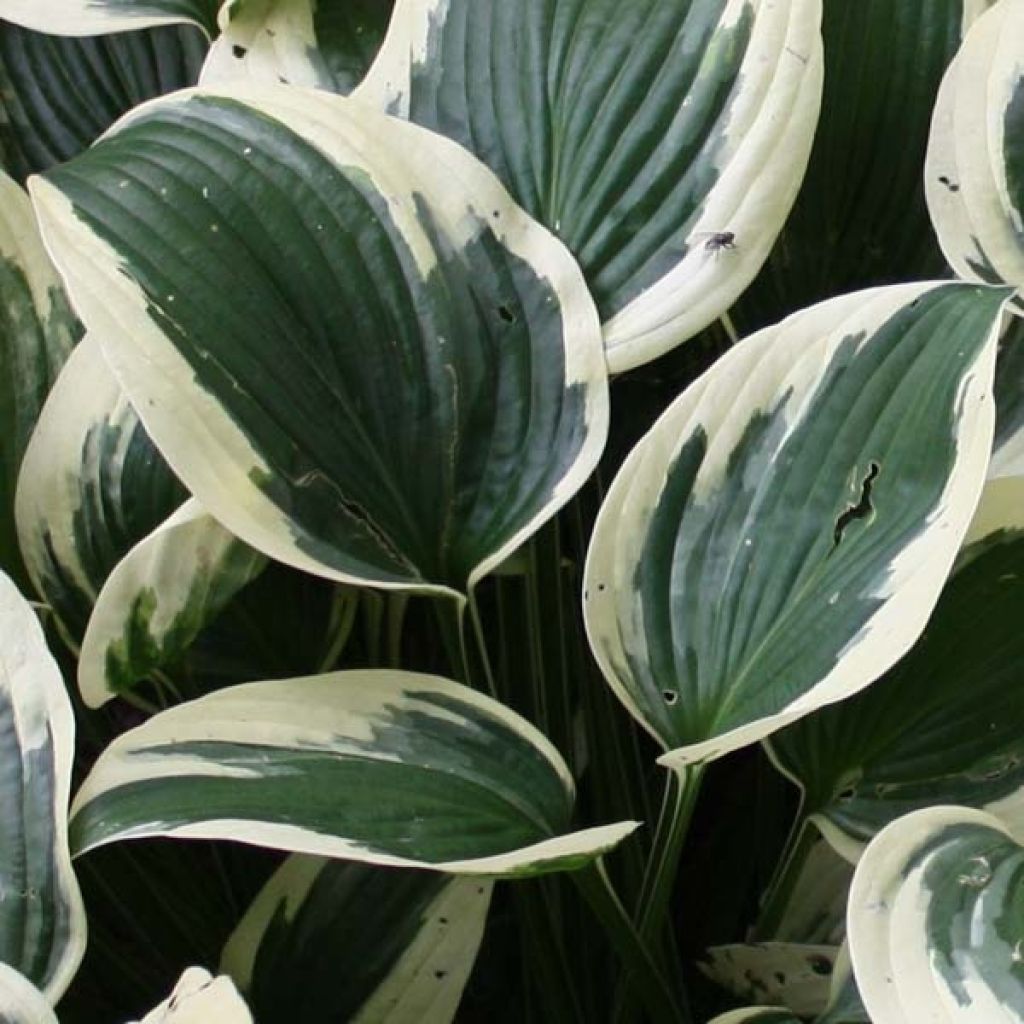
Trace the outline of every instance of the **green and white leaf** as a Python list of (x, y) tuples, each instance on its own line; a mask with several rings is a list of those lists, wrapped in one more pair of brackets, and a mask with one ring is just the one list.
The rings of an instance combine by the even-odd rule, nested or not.
[(49, 390), (81, 331), (69, 308), (58, 277), (44, 249), (27, 194), (11, 179), (0, 171), (0, 370), (0, 438), (0, 568), (19, 579), (24, 573), (18, 547), (13, 514), (14, 495), (18, 471), (33, 428)]
[(838, 952), (838, 947), (781, 942), (754, 943), (711, 947), (698, 966), (703, 974), (738, 998), (763, 1005), (784, 1006), (796, 1016), (809, 1017), (822, 1011), (829, 1000), (832, 971)]
[[(1001, 0), (974, 23), (946, 73), (937, 98), (925, 168), (926, 195), (931, 218), (943, 252), (957, 274), (969, 280), (1009, 284), (1020, 292), (1024, 287), (1024, 1)], [(1024, 302), (1018, 294), (1017, 311), (1024, 309)]]
[(898, 281), (934, 279), (944, 275), (946, 267), (928, 216), (922, 170), (936, 95), (945, 70), (958, 48), (967, 26), (987, 0), (910, 0), (852, 3), (828, 0), (823, 5), (825, 82), (820, 115), (809, 162), (796, 202), (761, 273), (729, 314), (742, 333), (772, 323), (794, 311), (839, 294)]
[(6, 1024), (60, 1024), (50, 1004), (42, 993), (20, 973), (0, 960), (0, 1019)]
[(287, 860), (259, 894), (225, 947), (220, 969), (234, 978), (261, 1024), (319, 1024), (326, 1020), (344, 1020), (359, 1024), (444, 1024), (454, 1017), (482, 938), (492, 890), (492, 881), (478, 878), (448, 878), (435, 872), (416, 871), (294, 855)]
[(267, 565), (267, 558), (234, 537), (192, 500), (133, 548), (112, 571), (98, 597), (82, 643), (78, 666), (79, 687), (87, 707), (98, 707), (153, 673), (182, 657), (205, 626), (218, 615), (239, 590), (261, 573)]
[(864, 1006), (857, 985), (850, 956), (848, 944), (845, 940), (840, 949), (834, 965), (829, 1002), (823, 1013), (815, 1020), (814, 1024), (872, 1024)]
[(253, 1017), (235, 988), (230, 978), (222, 975), (214, 978), (204, 968), (190, 967), (183, 973), (170, 997), (148, 1014), (139, 1024), (246, 1024), (253, 1024)]
[(104, 360), (96, 339), (87, 335), (77, 347), (59, 377), (43, 409), (25, 455), (15, 500), (15, 513), (22, 554), (33, 585), (55, 613), (65, 639), (76, 650), (103, 582), (125, 554), (178, 508), (187, 495), (151, 443), (136, 414)]
[[(356, 96), (449, 136), (475, 153), (497, 173), (519, 204), (562, 238), (579, 260), (604, 321), (609, 367), (616, 372), (641, 364), (683, 342), (724, 313), (758, 272), (787, 216), (805, 170), (816, 125), (822, 89), (821, 0), (630, 0), (398, 0), (381, 53)], [(734, 236), (735, 249), (719, 249), (712, 239), (725, 231)]]
[(851, 892), (848, 918), (850, 953), (863, 1002), (874, 1024), (919, 1024), (923, 1021), (956, 1024), (1016, 1024), (1024, 1018), (1024, 853), (995, 816), (965, 808), (935, 807), (911, 813), (888, 826), (868, 846), (858, 864)]
[(576, 492), (598, 460), (607, 432), (607, 380), (597, 314), (575, 263), (558, 241), (516, 208), (493, 175), (459, 146), (418, 127), (368, 111), (356, 102), (318, 91), (237, 84), (228, 91), (183, 93), (139, 108), (85, 155), (32, 183), (46, 235), (79, 309), (164, 455), (203, 506), (237, 536), (279, 561), (338, 580), (438, 592), (462, 592), (509, 554)]
[(392, 10), (388, 0), (227, 0), (218, 16), (221, 33), (213, 45), (202, 74), (202, 84), (209, 86), (242, 79), (320, 88), (346, 95), (360, 83), (373, 61), (384, 38)]
[(816, 839), (803, 861), (790, 897), (776, 927), (771, 930), (771, 939), (782, 942), (840, 946), (845, 936), (845, 923), (847, 896), (853, 872), (852, 866), (835, 852), (829, 844), (815, 833)]
[(121, 115), (147, 99), (196, 83), (209, 42), (194, 26), (174, 26), (87, 38), (50, 35), (7, 23), (0, 23), (0, 163), (17, 181), (78, 155)]
[(0, 18), (38, 32), (71, 36), (89, 36), (129, 31), (170, 24), (189, 23), (196, 25), (212, 37), (216, 30), (216, 14), (221, 0), (0, 0)]
[(590, 643), (605, 676), (625, 706), (668, 752), (659, 760), (672, 768), (710, 760), (764, 737), (805, 714), (863, 689), (904, 654), (924, 628), (977, 502), (988, 461), (993, 430), (992, 378), (999, 319), (1008, 292), (970, 285), (925, 283), (859, 292), (817, 305), (739, 343), (673, 403), (624, 463), (598, 516), (585, 570), (585, 618)]
[[(80, 891), (71, 866), (67, 822), (74, 743), (74, 717), (59, 669), (51, 656), (35, 613), (7, 577), (0, 573), (0, 822), (0, 962), (14, 968), (41, 990), (53, 1005), (69, 985), (85, 950), (86, 922)], [(0, 977), (0, 993), (5, 992), (6, 982)]]
[(539, 731), (501, 704), (450, 680), (413, 673), (383, 670), (343, 672), (290, 680), (254, 683), (228, 688), (163, 712), (115, 740), (100, 757), (77, 794), (72, 811), (72, 844), (77, 854), (116, 840), (160, 836), (235, 840), (285, 850), (384, 865), (430, 868), (454, 874), (519, 875), (578, 868), (613, 846), (638, 826), (630, 822), (570, 832), (575, 785), (561, 756)]
[(842, 856), (855, 863), (865, 844), (886, 824), (915, 809), (944, 803), (988, 809), (1024, 837), (1024, 713), (1019, 688), (1024, 641), (1019, 625), (1024, 614), (1024, 471), (987, 482), (951, 580), (947, 583), (924, 632), (909, 654), (870, 689), (799, 721), (767, 741), (769, 754), (780, 770), (804, 791), (803, 809)]

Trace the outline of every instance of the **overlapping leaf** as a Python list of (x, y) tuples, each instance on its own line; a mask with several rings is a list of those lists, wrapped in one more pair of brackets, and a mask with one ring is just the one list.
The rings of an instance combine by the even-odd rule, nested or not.
[(166, 519), (185, 500), (186, 494), (153, 445), (105, 362), (95, 339), (87, 336), (78, 346), (62, 372), (44, 408), (27, 450), (17, 490), (15, 510), (21, 551), (33, 584), (55, 613), (67, 641), (77, 648), (102, 585), (115, 565), (139, 541)]
[[(1024, 289), (1024, 1), (1002, 0), (975, 22), (945, 76), (937, 99), (925, 168), (925, 185), (929, 211), (945, 257), (960, 276), (970, 280), (1009, 284), (1019, 290)], [(1018, 297), (1017, 310), (1024, 310)]]
[(168, 27), (89, 38), (55, 36), (0, 22), (0, 165), (18, 180), (75, 156), (87, 147), (121, 115), (144, 100), (195, 84), (209, 42), (195, 27)]
[(958, 0), (859, 0), (824, 0), (823, 11), (825, 78), (822, 109), (807, 170), (794, 206), (761, 274), (741, 299), (733, 316), (738, 324), (760, 326), (827, 297), (862, 288), (940, 276), (945, 268), (926, 209), (922, 171), (933, 107), (941, 78), (979, 4)]
[(241, 589), (264, 570), (268, 560), (229, 533), (191, 500), (146, 538), (139, 542), (112, 571), (99, 595), (84, 636), (78, 664), (79, 686), (86, 704), (95, 708), (159, 669), (180, 659), (203, 630)]
[[(72, 870), (68, 843), (67, 814), (74, 747), (74, 720), (60, 671), (49, 652), (35, 614), (8, 578), (0, 573), (0, 822), (0, 963), (14, 969), (42, 991), (51, 1004), (56, 1003), (73, 976), (85, 949), (86, 923), (78, 884)], [(7, 975), (0, 975), (0, 1019), (6, 1020), (6, 1001), (31, 1000)]]
[(493, 884), (487, 879), (447, 878), (440, 874), (295, 855), (288, 859), (257, 897), (225, 948), (221, 969), (235, 978), (261, 1024), (319, 1024), (326, 1020), (344, 1020), (359, 1024), (443, 1024), (453, 1019), (482, 938)]
[(190, 23), (198, 26), (212, 37), (216, 30), (216, 14), (221, 0), (0, 0), (0, 18), (35, 31), (70, 36), (88, 36), (127, 31), (169, 24)]
[(597, 315), (575, 263), (561, 244), (517, 209), (488, 170), (452, 142), (339, 97), (287, 87), (236, 87), (229, 91), (183, 93), (140, 109), (88, 153), (32, 184), (44, 229), (79, 309), (164, 455), (202, 504), (237, 536), (280, 561), (336, 579), (424, 589), (463, 590), (500, 561), (574, 493), (598, 459), (607, 430), (607, 385)]
[(610, 366), (616, 372), (644, 362), (691, 337), (727, 309), (761, 267), (797, 193), (814, 133), (822, 89), (821, 0), (630, 0), (398, 0), (382, 52), (356, 95), (458, 140), (492, 167), (522, 206), (564, 240), (580, 261), (603, 318)]
[(861, 996), (874, 1024), (918, 1024), (923, 1020), (956, 1024), (1018, 1024), (1024, 1014), (1024, 852), (995, 816), (963, 808), (937, 807), (911, 813), (888, 826), (871, 842), (858, 864), (851, 892), (848, 919), (850, 951)]
[(384, 865), (427, 867), (455, 874), (516, 875), (578, 868), (620, 841), (637, 826), (630, 821), (571, 833), (574, 784), (561, 756), (536, 729), (500, 704), (448, 680), (405, 672), (367, 671), (235, 686), (165, 711), (115, 740), (103, 753), (76, 796), (71, 822), (72, 844), (78, 853), (115, 840), (157, 835), (229, 839), (282, 849)]
[(60, 282), (43, 248), (27, 195), (9, 178), (0, 171), (0, 369), (0, 411), (2, 418), (0, 449), (0, 568), (19, 579), (24, 574), (15, 531), (13, 509), (17, 474), (32, 431), (46, 397), (81, 330), (67, 304)]
[(214, 44), (201, 77), (205, 86), (241, 78), (321, 88), (346, 95), (360, 83), (381, 46), (391, 14), (392, 0), (243, 0), (229, 0), (220, 11), (221, 34)]
[(584, 602), (589, 639), (605, 675), (628, 709), (668, 751), (661, 763), (675, 767), (712, 758), (769, 734), (788, 722), (865, 687), (908, 650), (927, 620), (977, 502), (990, 450), (993, 426), (991, 385), (999, 317), (1008, 292), (975, 286), (923, 284), (855, 293), (811, 308), (740, 343), (676, 401), (625, 461), (599, 515), (587, 561)]
[(955, 804), (992, 809), (1024, 836), (1024, 707), (1020, 698), (1021, 662), (1024, 652), (1020, 623), (1024, 610), (1024, 476), (995, 479), (987, 485), (953, 577), (945, 587), (924, 633), (907, 657), (871, 689), (792, 725), (769, 741), (769, 752), (782, 771), (804, 789), (804, 807), (838, 851), (853, 862), (869, 839), (885, 825), (911, 810), (938, 804)]

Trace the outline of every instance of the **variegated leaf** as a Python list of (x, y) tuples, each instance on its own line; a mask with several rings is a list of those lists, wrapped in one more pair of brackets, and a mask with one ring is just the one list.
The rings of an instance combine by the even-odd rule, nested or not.
[(356, 96), (458, 140), (487, 163), (527, 211), (557, 233), (579, 259), (602, 316), (610, 368), (618, 372), (649, 360), (691, 337), (726, 310), (761, 268), (796, 196), (815, 130), (822, 88), (821, 5), (820, 0), (500, 0), (398, 0), (382, 51)]
[(58, 277), (42, 245), (28, 197), (16, 183), (0, 171), (0, 370), (0, 439), (0, 569), (20, 579), (24, 574), (14, 523), (13, 506), (17, 476), (28, 440), (49, 390), (81, 331), (69, 308)]
[(170, 997), (148, 1014), (139, 1024), (220, 1024), (253, 1024), (253, 1017), (229, 978), (223, 975), (214, 978), (204, 968), (190, 967), (183, 973)]
[(96, 708), (157, 670), (180, 659), (200, 633), (241, 589), (264, 570), (268, 560), (228, 532), (193, 500), (188, 502), (150, 535), (139, 542), (114, 568), (100, 592), (83, 639), (78, 665), (79, 686), (86, 705)]
[[(22, 973), (54, 1005), (72, 979), (85, 949), (86, 921), (78, 884), (72, 869), (68, 841), (67, 817), (74, 743), (74, 717), (59, 668), (51, 656), (35, 613), (7, 577), (0, 573), (0, 823), (0, 962)], [(6, 980), (0, 976), (0, 1019), (5, 1021), (3, 1000), (8, 997)]]
[(5, 1024), (60, 1024), (50, 1004), (42, 993), (27, 979), (15, 969), (0, 961), (0, 1020)]
[(73, 157), (86, 148), (121, 115), (146, 99), (195, 84), (208, 46), (207, 38), (192, 26), (167, 27), (88, 38), (61, 37), (33, 31), (8, 23), (0, 23), (0, 165), (18, 180)]
[(833, 970), (838, 951), (837, 947), (781, 942), (710, 947), (705, 960), (698, 965), (703, 974), (738, 998), (762, 1005), (785, 1007), (795, 1016), (808, 1017), (823, 1011), (828, 1001)]
[(588, 637), (604, 673), (625, 706), (667, 750), (660, 762), (674, 768), (715, 758), (763, 737), (819, 707), (842, 699), (870, 684), (914, 643), (937, 597), (978, 500), (994, 431), (991, 387), (999, 318), (1008, 292), (969, 285), (931, 283), (858, 292), (813, 307), (740, 343), (678, 398), (625, 461), (601, 508), (587, 560), (584, 601)]
[(1023, 474), (991, 480), (986, 486), (952, 578), (944, 589), (924, 632), (909, 654), (871, 689), (806, 718), (772, 737), (767, 747), (776, 765), (804, 791), (804, 808), (837, 851), (853, 863), (865, 845), (883, 826), (912, 810), (938, 804), (958, 804), (992, 810), (1024, 837), (1024, 713), (1019, 688), (1024, 641), (1019, 624), (1024, 613), (1024, 478)]
[(846, 0), (823, 0), (823, 29), (825, 81), (821, 112), (808, 167), (795, 204), (765, 266), (730, 314), (738, 325), (759, 327), (835, 294), (896, 282), (940, 277), (946, 267), (928, 216), (922, 171), (935, 98), (944, 73), (972, 19), (992, 0), (915, 0), (850, 2)]
[(847, 861), (838, 855), (826, 841), (814, 833), (814, 842), (802, 863), (792, 893), (776, 926), (771, 930), (770, 938), (782, 942), (840, 946), (845, 935), (846, 902), (853, 869)]
[(351, 1021), (355, 1024), (445, 1024), (453, 1019), (482, 939), (493, 882), (475, 878), (447, 878), (437, 873), (374, 866), (293, 854), (260, 892), (225, 948), (220, 969), (234, 978), (261, 1024), (320, 1024), (327, 1020)]
[(386, 865), (430, 868), (455, 874), (518, 875), (578, 868), (618, 843), (637, 826), (627, 822), (575, 832), (570, 831), (575, 788), (565, 762), (540, 732), (501, 704), (446, 679), (398, 671), (357, 671), (232, 687), (165, 711), (115, 740), (101, 756), (76, 796), (71, 821), (73, 847), (80, 853), (109, 842), (152, 836), (228, 839), (292, 851)]
[[(956, 273), (969, 280), (1006, 283), (1021, 291), (1024, 287), (1024, 0), (1001, 0), (974, 23), (945, 76), (937, 98), (925, 168), (925, 185), (929, 211), (944, 254)], [(1015, 308), (1024, 312), (1024, 300), (1018, 296)]]
[(189, 23), (199, 26), (211, 37), (216, 31), (216, 16), (221, 0), (0, 0), (0, 18), (35, 31), (70, 36), (88, 36), (127, 31), (168, 24)]
[(850, 951), (860, 994), (873, 1024), (1018, 1024), (1024, 1017), (1024, 852), (995, 816), (965, 808), (935, 807), (912, 813), (890, 824), (869, 844), (858, 865), (851, 890), (848, 919)]
[(574, 260), (558, 242), (517, 208), (488, 170), (455, 143), (325, 92), (239, 84), (226, 91), (181, 93), (138, 109), (86, 154), (31, 184), (45, 231), (77, 306), (164, 455), (205, 508), (247, 543), (284, 563), (334, 579), (437, 592), (462, 592), (501, 561), (579, 489), (598, 459), (607, 431), (607, 382), (597, 315)]
[(202, 83), (208, 86), (241, 78), (321, 88), (346, 95), (360, 83), (381, 46), (391, 14), (392, 0), (251, 0), (227, 0), (219, 14), (221, 33), (211, 50), (202, 74)]
[(55, 613), (66, 640), (75, 648), (83, 635), (96, 598), (109, 573), (134, 544), (146, 536), (184, 501), (186, 494), (153, 445), (105, 362), (94, 337), (85, 337), (73, 353), (47, 401), (25, 455), (16, 496), (15, 510), (21, 550), (33, 584)]

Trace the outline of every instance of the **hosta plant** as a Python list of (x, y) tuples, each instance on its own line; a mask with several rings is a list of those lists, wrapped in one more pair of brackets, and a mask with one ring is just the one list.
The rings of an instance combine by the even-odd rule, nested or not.
[(16, 1022), (617, 1022), (1024, 1022), (1024, 640), (1024, 1), (964, 0), (0, 0), (0, 389), (7, 428), (0, 437), (0, 1020)]

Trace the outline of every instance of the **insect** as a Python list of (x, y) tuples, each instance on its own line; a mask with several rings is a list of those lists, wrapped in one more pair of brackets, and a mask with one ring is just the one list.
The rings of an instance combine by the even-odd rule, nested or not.
[(704, 250), (716, 253), (726, 249), (731, 250), (736, 249), (735, 234), (731, 231), (725, 231), (711, 233), (704, 243)]

